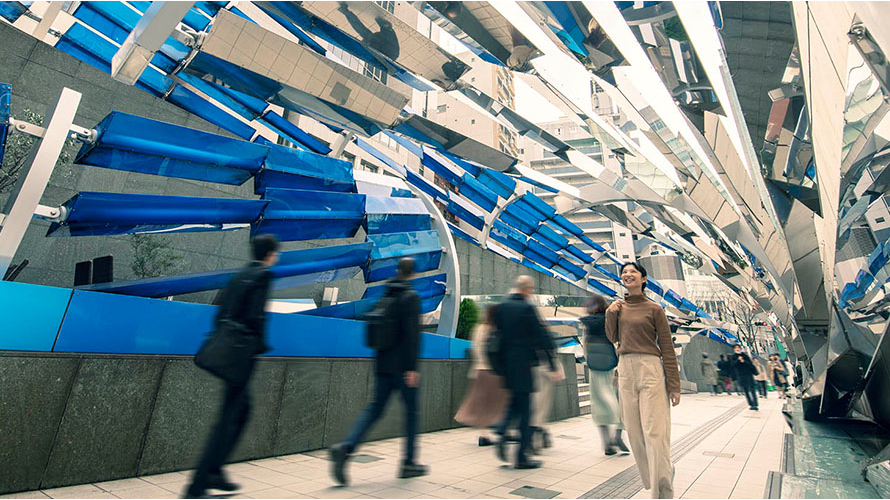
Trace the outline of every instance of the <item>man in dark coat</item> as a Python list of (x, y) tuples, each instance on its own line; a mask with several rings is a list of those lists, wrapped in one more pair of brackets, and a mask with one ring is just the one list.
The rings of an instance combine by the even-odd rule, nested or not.
[(356, 422), (343, 442), (333, 445), (330, 449), (333, 476), (340, 485), (348, 484), (345, 467), (346, 463), (372, 425), (381, 417), (391, 394), (395, 390), (400, 390), (405, 408), (406, 441), (398, 478), (420, 477), (427, 473), (427, 467), (415, 462), (416, 448), (415, 444), (418, 422), (417, 394), (419, 383), (417, 364), (420, 345), (420, 297), (413, 289), (410, 280), (414, 273), (414, 259), (404, 258), (398, 262), (397, 276), (388, 282), (386, 294), (395, 297), (396, 302), (392, 308), (397, 316), (393, 322), (396, 330), (392, 348), (377, 351), (375, 363), (375, 391), (373, 399)]
[(716, 363), (718, 370), (718, 374), (722, 381), (725, 390), (727, 394), (731, 394), (732, 386), (731, 364), (730, 362), (725, 354), (720, 354), (720, 360)]
[(495, 431), (501, 436), (496, 446), (499, 458), (506, 460), (505, 449), (505, 437), (507, 428), (514, 419), (519, 419), (520, 442), (515, 465), (517, 469), (539, 468), (542, 462), (528, 458), (531, 441), (530, 414), (530, 393), (535, 391), (532, 368), (538, 365), (540, 355), (546, 357), (551, 373), (556, 373), (556, 364), (554, 356), (555, 347), (551, 336), (545, 327), (535, 308), (529, 301), (535, 287), (531, 277), (525, 275), (518, 277), (513, 293), (499, 305), (494, 321), (501, 336), (501, 354), (503, 362), (505, 386), (511, 394), (511, 400), (507, 415)]
[(752, 362), (749, 356), (743, 350), (741, 345), (737, 344), (734, 347), (734, 354), (730, 355), (731, 367), (734, 379), (739, 386), (744, 392), (749, 404), (749, 409), (758, 410), (758, 404), (754, 376), (757, 372), (756, 366)]
[[(219, 308), (216, 319), (217, 329), (223, 321), (230, 321), (244, 326), (243, 334), (256, 336), (257, 355), (268, 350), (265, 340), (265, 306), (272, 277), (270, 269), (277, 261), (279, 244), (273, 235), (260, 235), (252, 241), (253, 261), (235, 275), (219, 296)], [(185, 493), (186, 498), (199, 498), (205, 495), (208, 488), (230, 491), (238, 489), (238, 485), (227, 480), (221, 469), (237, 442), (248, 419), (250, 400), (245, 380), (244, 386), (226, 382), (224, 399), (218, 420), (206, 443), (204, 451), (190, 484)]]

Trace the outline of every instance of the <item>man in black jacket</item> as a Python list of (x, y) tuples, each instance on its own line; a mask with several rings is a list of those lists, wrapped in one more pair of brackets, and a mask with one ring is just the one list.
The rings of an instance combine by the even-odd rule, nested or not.
[(749, 409), (758, 410), (758, 404), (754, 376), (757, 372), (756, 368), (747, 354), (743, 350), (741, 345), (737, 344), (734, 347), (734, 354), (730, 356), (733, 377), (738, 385), (744, 392), (749, 405)]
[(532, 368), (538, 365), (540, 355), (546, 357), (551, 373), (556, 373), (557, 369), (554, 357), (555, 346), (551, 336), (545, 327), (535, 308), (529, 301), (534, 289), (534, 283), (530, 276), (522, 275), (517, 280), (513, 291), (506, 300), (499, 305), (494, 321), (501, 336), (501, 355), (503, 360), (505, 385), (511, 394), (511, 400), (507, 415), (496, 430), (500, 437), (496, 447), (499, 458), (506, 461), (505, 446), (505, 437), (507, 428), (514, 419), (519, 419), (520, 443), (516, 458), (515, 467), (521, 469), (539, 468), (542, 462), (528, 458), (531, 441), (530, 414), (530, 393), (535, 391)]
[(417, 367), (420, 339), (420, 299), (410, 282), (414, 272), (414, 259), (404, 258), (398, 262), (397, 276), (388, 283), (386, 294), (394, 296), (397, 302), (392, 308), (398, 317), (393, 323), (397, 329), (392, 349), (377, 350), (375, 364), (375, 391), (373, 399), (353, 426), (346, 439), (330, 448), (333, 476), (339, 484), (346, 485), (348, 481), (345, 469), (345, 464), (371, 426), (380, 418), (391, 394), (396, 389), (400, 390), (405, 408), (406, 440), (399, 478), (421, 477), (427, 473), (427, 468), (415, 462), (416, 448), (415, 443), (418, 424), (417, 394), (419, 383), (419, 374)]
[[(223, 320), (229, 320), (244, 326), (244, 334), (257, 336), (257, 354), (267, 351), (265, 339), (265, 306), (272, 276), (269, 268), (277, 262), (279, 243), (273, 235), (260, 235), (252, 241), (253, 261), (235, 275), (219, 296), (220, 304), (215, 323), (218, 327)], [(224, 399), (217, 423), (210, 435), (191, 483), (185, 493), (186, 498), (199, 498), (205, 496), (207, 488), (231, 491), (238, 489), (238, 485), (230, 482), (225, 478), (221, 468), (237, 442), (248, 419), (250, 402), (247, 386), (248, 376), (243, 386), (226, 382)]]

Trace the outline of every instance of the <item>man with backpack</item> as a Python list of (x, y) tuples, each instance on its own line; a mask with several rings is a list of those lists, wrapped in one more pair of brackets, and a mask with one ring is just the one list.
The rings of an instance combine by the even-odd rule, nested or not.
[(375, 368), (375, 390), (372, 402), (365, 409), (350, 431), (346, 439), (330, 448), (333, 475), (338, 484), (344, 485), (348, 483), (345, 468), (346, 463), (373, 424), (380, 418), (392, 392), (398, 389), (401, 393), (405, 408), (406, 439), (403, 458), (399, 473), (399, 478), (421, 477), (427, 473), (427, 467), (415, 462), (416, 448), (415, 443), (418, 424), (418, 408), (417, 395), (419, 384), (417, 365), (420, 343), (420, 297), (413, 289), (410, 281), (414, 273), (414, 259), (404, 258), (398, 262), (396, 277), (389, 281), (385, 292), (375, 308), (367, 317), (368, 327), (367, 344), (376, 351)]
[(530, 423), (530, 395), (535, 389), (532, 369), (539, 364), (539, 356), (544, 356), (554, 377), (562, 373), (557, 370), (554, 353), (555, 347), (553, 340), (540, 318), (534, 305), (529, 302), (534, 290), (534, 282), (530, 276), (522, 275), (517, 278), (513, 292), (507, 299), (498, 306), (495, 319), (498, 349), (489, 356), (495, 359), (491, 365), (505, 377), (505, 385), (512, 397), (507, 415), (495, 431), (500, 437), (497, 443), (497, 454), (500, 459), (506, 461), (505, 445), (507, 428), (514, 419), (519, 419), (520, 444), (516, 457), (515, 468), (520, 469), (538, 468), (543, 464), (539, 461), (529, 458), (532, 433)]

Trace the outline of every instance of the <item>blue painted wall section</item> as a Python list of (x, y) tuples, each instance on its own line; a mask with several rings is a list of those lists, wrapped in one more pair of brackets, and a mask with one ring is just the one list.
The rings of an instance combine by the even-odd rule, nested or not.
[[(6, 324), (0, 333), (0, 351), (78, 352), (89, 353), (166, 355), (193, 355), (212, 328), (216, 306), (180, 302), (10, 282), (0, 282), (0, 301), (7, 312)], [(365, 325), (360, 321), (303, 314), (269, 313), (268, 318), (268, 342), (272, 349), (266, 356), (283, 357), (338, 357), (361, 358), (373, 357), (374, 352), (364, 345)], [(421, 342), (421, 359), (464, 359), (468, 341), (423, 332)]]

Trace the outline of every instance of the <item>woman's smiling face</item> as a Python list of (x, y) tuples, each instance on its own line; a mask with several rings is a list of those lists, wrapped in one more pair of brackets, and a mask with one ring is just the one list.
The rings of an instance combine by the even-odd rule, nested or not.
[(629, 289), (636, 289), (642, 287), (643, 279), (641, 272), (632, 264), (630, 265), (626, 265), (621, 272), (621, 280), (625, 287)]

